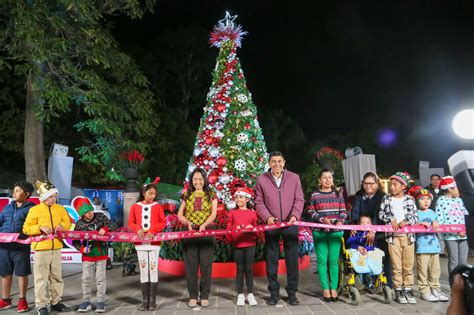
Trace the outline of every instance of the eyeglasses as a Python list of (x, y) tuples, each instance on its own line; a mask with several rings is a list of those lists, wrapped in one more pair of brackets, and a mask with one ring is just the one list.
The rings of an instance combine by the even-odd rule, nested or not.
[(374, 182), (363, 182), (363, 185), (368, 186), (372, 186), (377, 184)]

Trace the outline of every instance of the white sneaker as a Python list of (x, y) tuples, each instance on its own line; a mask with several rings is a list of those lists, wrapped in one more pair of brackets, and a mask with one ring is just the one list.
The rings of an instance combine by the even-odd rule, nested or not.
[(396, 289), (395, 292), (395, 301), (401, 304), (407, 304), (407, 300), (405, 295), (402, 289)]
[(416, 304), (416, 301), (413, 290), (410, 288), (404, 290), (405, 296), (408, 304)]
[(422, 294), (421, 297), (424, 301), (425, 300), (431, 302), (438, 302), (439, 300), (439, 298), (430, 292), (428, 293)]
[(249, 293), (247, 296), (247, 300), (250, 306), (254, 306), (258, 305), (258, 304), (253, 294), (254, 293)]
[(432, 289), (431, 292), (433, 295), (437, 297), (440, 302), (446, 302), (450, 300), (448, 296), (444, 294), (441, 290), (437, 289)]
[(237, 301), (236, 305), (239, 306), (245, 306), (245, 298), (244, 294), (239, 294), (237, 298)]

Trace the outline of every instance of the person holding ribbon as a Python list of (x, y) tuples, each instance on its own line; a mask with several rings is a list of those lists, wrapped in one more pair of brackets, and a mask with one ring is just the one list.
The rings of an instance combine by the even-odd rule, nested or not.
[(62, 238), (57, 235), (57, 232), (67, 231), (72, 227), (71, 220), (66, 209), (61, 205), (56, 203), (59, 192), (51, 183), (47, 181), (43, 182), (37, 181), (36, 186), (41, 203), (31, 208), (26, 218), (23, 228), (23, 233), (32, 236), (45, 236), (44, 240), (32, 242), (31, 246), (34, 251), (34, 280), (35, 302), (38, 315), (49, 315), (48, 304), (51, 304), (51, 309), (58, 312), (64, 312), (69, 309), (61, 302), (64, 288), (64, 282), (62, 278), (61, 255), (61, 250), (63, 246)]
[(160, 242), (152, 241), (155, 234), (161, 232), (164, 228), (166, 224), (166, 220), (163, 207), (156, 202), (157, 194), (157, 185), (160, 179), (158, 176), (153, 183), (149, 177), (141, 187), (138, 202), (131, 206), (128, 223), (128, 227), (140, 237), (144, 241), (135, 243), (140, 271), (140, 279), (142, 294), (142, 303), (137, 310), (144, 311), (148, 310), (152, 311), (156, 309), (156, 296), (158, 284), (158, 263), (160, 248)]
[[(106, 243), (101, 241), (96, 241), (86, 239), (82, 240), (74, 240), (72, 245), (82, 253), (82, 282), (83, 302), (79, 305), (78, 312), (87, 312), (91, 310), (93, 306), (91, 302), (91, 282), (93, 274), (95, 273), (95, 277), (97, 289), (97, 302), (95, 312), (100, 313), (105, 312), (106, 284), (106, 268), (108, 257), (108, 251)], [(110, 231), (115, 231), (116, 225), (112, 222), (102, 213), (94, 213), (94, 208), (88, 198), (75, 198), (75, 208), (81, 218), (76, 223), (74, 231), (97, 231), (101, 237)]]
[[(318, 270), (321, 286), (323, 290), (323, 297), (326, 302), (334, 302), (338, 301), (338, 292), (337, 292), (339, 276), (339, 257), (342, 241), (343, 231), (335, 229), (314, 229), (313, 233), (314, 247), (317, 258)], [(312, 193), (307, 212), (309, 220), (315, 223), (319, 223), (336, 226), (343, 225), (347, 218), (347, 212), (345, 206), (345, 202), (341, 192), (334, 187), (333, 172), (328, 169), (324, 169), (318, 174), (319, 188)]]
[[(26, 295), (28, 287), (28, 277), (31, 273), (30, 253), (31, 249), (29, 244), (24, 244), (16, 243), (0, 243), (0, 274), (2, 278), (2, 298), (0, 301), (0, 310), (5, 310), (12, 307), (11, 289), (13, 272), (18, 277), (19, 291), (19, 298), (17, 308), (18, 313), (26, 312), (29, 310)], [(34, 203), (27, 201), (34, 191), (33, 184), (26, 182), (19, 182), (14, 184), (13, 189), (12, 201), (0, 213), (0, 233), (20, 233), (20, 238), (25, 240), (26, 236), (22, 232), (24, 222), (29, 211), (34, 205)]]
[[(214, 252), (215, 236), (204, 236), (202, 237), (183, 239), (183, 255), (185, 266), (185, 273), (189, 294), (189, 298), (188, 306), (192, 308), (196, 307), (199, 299), (202, 307), (208, 307), (212, 276), (212, 267)], [(200, 168), (195, 168), (189, 177), (189, 189), (183, 194), (181, 203), (178, 212), (178, 220), (190, 231), (196, 231), (203, 232), (214, 224), (217, 213), (217, 198), (214, 192), (210, 188), (205, 171)], [(198, 272), (199, 268), (201, 273), (200, 285), (198, 287)]]
[[(258, 305), (253, 293), (253, 264), (255, 255), (256, 241), (257, 237), (255, 233), (237, 233), (232, 235), (233, 255), (237, 270), (236, 278), (238, 294), (236, 306), (245, 306), (244, 285), (244, 274), (246, 280), (248, 293), (247, 298), (249, 305), (253, 306)], [(252, 189), (245, 187), (239, 187), (234, 194), (234, 199), (237, 205), (237, 209), (230, 211), (227, 220), (227, 229), (250, 229), (256, 226), (258, 219), (254, 210), (248, 208), (247, 206), (253, 195)]]
[(379, 213), (379, 217), (382, 221), (391, 226), (394, 232), (386, 234), (391, 261), (393, 274), (393, 282), (396, 296), (395, 301), (401, 304), (416, 304), (416, 301), (413, 290), (414, 280), (413, 270), (415, 258), (415, 250), (414, 245), (415, 241), (415, 237), (414, 233), (408, 233), (398, 231), (405, 226), (415, 225), (418, 221), (417, 206), (414, 198), (404, 193), (410, 185), (411, 178), (407, 172), (397, 172), (390, 177), (390, 194), (385, 196), (382, 200)]
[(269, 154), (269, 162), (270, 170), (264, 173), (258, 177), (255, 188), (256, 197), (255, 201), (257, 214), (266, 224), (271, 224), (287, 222), (290, 226), (272, 230), (265, 231), (265, 245), (266, 267), (267, 278), (269, 283), (268, 288), (270, 292), (270, 297), (267, 302), (268, 305), (277, 305), (279, 298), (280, 285), (278, 281), (278, 262), (280, 254), (280, 240), (282, 237), (285, 254), (285, 260), (287, 272), (287, 285), (286, 289), (288, 296), (288, 303), (291, 305), (298, 305), (299, 301), (296, 296), (298, 288), (298, 235), (299, 231), (298, 226), (292, 225), (300, 219), (304, 204), (304, 197), (300, 179), (298, 175), (285, 169), (285, 160), (282, 152), (274, 151)]
[[(435, 233), (417, 233), (415, 245), (416, 254), (418, 287), (422, 299), (432, 302), (445, 302), (449, 301), (449, 297), (442, 292), (439, 280), (441, 272), (440, 270), (439, 247), (440, 242)], [(427, 190), (420, 186), (412, 186), (408, 192), (416, 200), (418, 208), (418, 223), (424, 226), (428, 229), (437, 230), (439, 225), (436, 213), (430, 207), (434, 196)]]
[[(455, 179), (451, 176), (446, 176), (441, 179), (440, 186), (442, 194), (438, 199), (435, 206), (435, 210), (438, 218), (439, 224), (443, 225), (446, 224), (465, 224), (465, 217), (468, 213), (460, 196)], [(469, 249), (466, 232), (461, 232), (459, 233), (443, 233), (443, 238), (448, 251), (448, 269), (450, 274), (458, 265), (467, 264), (467, 261)]]
[[(366, 216), (370, 217), (372, 224), (376, 225), (385, 224), (379, 218), (379, 211), (382, 200), (385, 195), (382, 189), (379, 176), (373, 172), (366, 172), (363, 177), (360, 189), (355, 196), (350, 213), (352, 224), (359, 224), (359, 221), (362, 216)], [(387, 283), (390, 288), (393, 287), (391, 266), (389, 253), (388, 252), (388, 244), (385, 238), (385, 234), (381, 233), (367, 232), (367, 239), (368, 243), (373, 244), (385, 253), (383, 260), (383, 266), (384, 274), (387, 278)], [(358, 232), (356, 231), (351, 231), (350, 235), (353, 236)]]

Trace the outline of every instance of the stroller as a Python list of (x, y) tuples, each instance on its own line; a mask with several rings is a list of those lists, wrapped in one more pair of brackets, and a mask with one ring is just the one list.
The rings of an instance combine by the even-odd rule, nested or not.
[(351, 304), (356, 305), (360, 304), (360, 293), (356, 286), (356, 277), (362, 278), (365, 275), (375, 278), (372, 285), (368, 290), (372, 294), (376, 293), (381, 289), (384, 296), (384, 301), (386, 304), (390, 304), (392, 300), (392, 291), (387, 283), (387, 279), (383, 272), (383, 266), (381, 259), (384, 255), (383, 251), (376, 249), (373, 254), (362, 256), (357, 250), (351, 249), (346, 249), (344, 238), (342, 238), (342, 247), (341, 256), (339, 262), (339, 280), (338, 293), (341, 294), (343, 290), (347, 291), (348, 293)]

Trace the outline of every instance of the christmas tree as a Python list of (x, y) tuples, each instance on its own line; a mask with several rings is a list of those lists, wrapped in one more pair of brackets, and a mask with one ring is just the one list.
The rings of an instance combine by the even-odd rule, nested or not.
[(266, 158), (267, 154), (265, 142), (257, 117), (257, 109), (251, 98), (239, 60), (236, 54), (237, 49), (241, 44), (242, 36), (246, 34), (239, 25), (234, 24), (235, 17), (226, 12), (226, 16), (214, 28), (210, 36), (210, 44), (220, 49), (213, 75), (213, 80), (211, 88), (207, 96), (207, 104), (204, 109), (195, 143), (195, 148), (187, 169), (186, 180), (188, 180), (189, 174), (197, 167), (205, 169), (211, 187), (215, 191), (220, 202), (220, 210), (225, 204), (229, 210), (235, 207), (232, 197), (233, 188), (243, 185), (253, 187), (257, 176), (265, 171), (267, 163)]
[[(207, 101), (196, 139), (194, 151), (189, 163), (186, 176), (185, 189), (189, 186), (188, 178), (190, 173), (197, 167), (203, 168), (207, 173), (209, 182), (212, 188), (216, 193), (219, 200), (218, 212), (215, 223), (218, 229), (226, 229), (227, 213), (224, 208), (231, 209), (235, 207), (232, 197), (233, 190), (240, 186), (254, 187), (257, 177), (267, 169), (267, 156), (266, 145), (258, 121), (256, 107), (247, 88), (244, 76), (236, 51), (241, 44), (242, 36), (246, 34), (239, 25), (234, 24), (235, 17), (226, 12), (226, 17), (218, 22), (211, 33), (210, 44), (220, 49), (213, 75), (213, 82), (207, 97)], [(227, 262), (232, 260), (232, 251), (229, 236), (218, 236), (214, 252), (214, 262)], [(182, 243), (178, 240), (163, 242), (160, 253), (161, 258), (171, 260), (182, 260)], [(307, 255), (313, 250), (313, 246), (310, 229), (300, 228), (298, 245), (300, 257)], [(167, 223), (164, 231), (174, 231), (182, 228), (175, 212), (165, 211)], [(257, 239), (255, 261), (264, 261), (264, 233), (257, 233)]]

